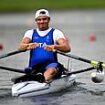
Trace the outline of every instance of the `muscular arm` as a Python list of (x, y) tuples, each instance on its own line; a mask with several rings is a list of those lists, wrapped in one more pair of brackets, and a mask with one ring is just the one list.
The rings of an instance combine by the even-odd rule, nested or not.
[(28, 49), (26, 48), (30, 45), (28, 44), (32, 41), (27, 37), (25, 37), (25, 39), (24, 37), (20, 43), (19, 48), (19, 50), (23, 50)]
[(56, 52), (54, 51), (59, 50), (63, 52), (70, 52), (71, 50), (71, 48), (67, 39), (61, 38), (59, 40), (58, 38), (57, 44), (53, 45), (48, 45), (44, 46), (44, 49), (48, 51), (51, 51)]
[(23, 39), (20, 44), (19, 46), (19, 50), (26, 50), (24, 49), (30, 50), (34, 49), (40, 46), (39, 45), (38, 43), (31, 43), (31, 39), (27, 37), (26, 37), (24, 38)]
[(71, 48), (67, 39), (61, 38), (59, 39), (58, 40), (56, 45), (54, 45), (54, 49), (59, 50), (65, 52), (70, 52), (71, 50)]

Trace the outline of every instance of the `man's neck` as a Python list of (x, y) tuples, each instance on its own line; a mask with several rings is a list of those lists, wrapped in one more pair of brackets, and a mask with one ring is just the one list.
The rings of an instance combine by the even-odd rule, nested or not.
[(49, 29), (49, 27), (41, 29), (38, 28), (39, 31), (45, 31)]

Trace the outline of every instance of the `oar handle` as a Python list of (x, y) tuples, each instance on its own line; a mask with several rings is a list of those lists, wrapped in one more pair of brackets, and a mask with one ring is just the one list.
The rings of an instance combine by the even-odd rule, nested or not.
[(0, 59), (14, 55), (20, 53), (27, 51), (28, 50), (18, 50), (5, 54), (1, 55), (0, 58)]

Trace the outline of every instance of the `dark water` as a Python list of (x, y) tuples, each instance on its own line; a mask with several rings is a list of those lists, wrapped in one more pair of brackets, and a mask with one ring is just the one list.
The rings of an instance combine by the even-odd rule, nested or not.
[[(89, 59), (94, 59), (100, 61), (105, 61), (105, 46), (104, 48), (105, 40), (105, 10), (99, 10), (95, 11), (91, 10), (89, 11), (74, 11), (56, 12), (58, 13), (51, 12), (52, 20), (51, 24), (52, 26), (62, 30), (68, 38), (72, 47), (72, 54), (83, 57)], [(3, 70), (0, 69), (0, 105), (105, 105), (105, 80), (101, 83), (100, 84), (96, 84), (91, 81), (91, 79), (90, 75), (92, 71), (79, 74), (77, 74), (77, 79), (76, 77), (77, 84), (76, 84), (70, 88), (61, 92), (56, 93), (52, 94), (34, 97), (28, 98), (22, 98), (12, 97), (11, 94), (11, 87), (12, 85), (11, 78), (21, 75), (22, 74), (7, 71)], [(4, 50), (0, 51), (0, 55), (4, 54), (5, 53), (13, 51), (17, 49), (20, 41), (23, 36), (25, 31), (34, 27), (34, 13), (28, 13), (26, 14), (0, 14), (0, 44), (1, 42), (4, 46)], [(5, 66), (17, 68), (24, 68), (28, 63), (28, 58), (29, 54), (30, 53), (26, 52), (3, 59), (0, 60), (0, 65)], [(86, 68), (90, 66), (90, 64), (87, 64), (83, 62), (71, 59), (70, 62), (70, 66), (75, 70)], [(60, 55), (59, 60), (66, 66), (67, 66), (68, 58)], [(90, 36), (93, 35), (97, 38), (96, 39), (95, 41), (90, 41)]]

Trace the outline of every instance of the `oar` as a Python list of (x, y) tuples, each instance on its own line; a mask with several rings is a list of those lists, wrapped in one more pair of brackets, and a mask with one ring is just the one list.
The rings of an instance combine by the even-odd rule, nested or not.
[[(91, 80), (95, 83), (101, 83), (104, 79), (104, 72), (92, 72), (91, 75)], [(91, 68), (82, 69), (77, 71), (73, 71), (69, 73), (67, 73), (68, 76), (74, 74), (82, 73), (85, 72), (90, 71), (96, 69), (93, 67), (89, 67)]]
[(64, 52), (57, 51), (57, 53), (58, 53), (65, 56), (78, 60), (91, 64), (94, 68), (97, 68), (100, 64), (104, 70), (105, 68), (105, 63), (99, 61), (93, 60), (89, 60), (75, 55), (63, 53)]
[(92, 67), (90, 67), (88, 68), (75, 71), (73, 71), (67, 74), (68, 76), (74, 74), (76, 74), (84, 72), (90, 71), (96, 68)]
[(0, 66), (0, 69), (11, 71), (19, 73), (25, 73), (24, 70), (20, 69), (12, 68), (8, 67)]
[[(9, 67), (0, 66), (0, 69), (7, 70), (7, 71), (11, 71), (19, 73), (24, 73), (25, 75), (25, 71), (22, 69), (11, 68)], [(90, 71), (94, 69), (94, 67), (90, 67), (88, 68), (76, 71), (73, 71), (67, 74), (67, 75), (76, 74), (84, 72)]]
[[(90, 67), (88, 68), (79, 70), (70, 72), (65, 74), (68, 76), (74, 74), (82, 73), (85, 72), (90, 71), (94, 69), (94, 67)], [(22, 73), (27, 75), (25, 71), (22, 69), (18, 69), (6, 67), (0, 66), (0, 69), (11, 71), (19, 73)], [(103, 81), (104, 79), (104, 74), (99, 74), (99, 76), (92, 77), (92, 81), (96, 83), (99, 83)], [(30, 75), (31, 76), (33, 74), (28, 74), (28, 77)]]
[(17, 51), (10, 52), (6, 54), (0, 55), (0, 59), (14, 55), (20, 53), (27, 51), (28, 50), (15, 50)]

